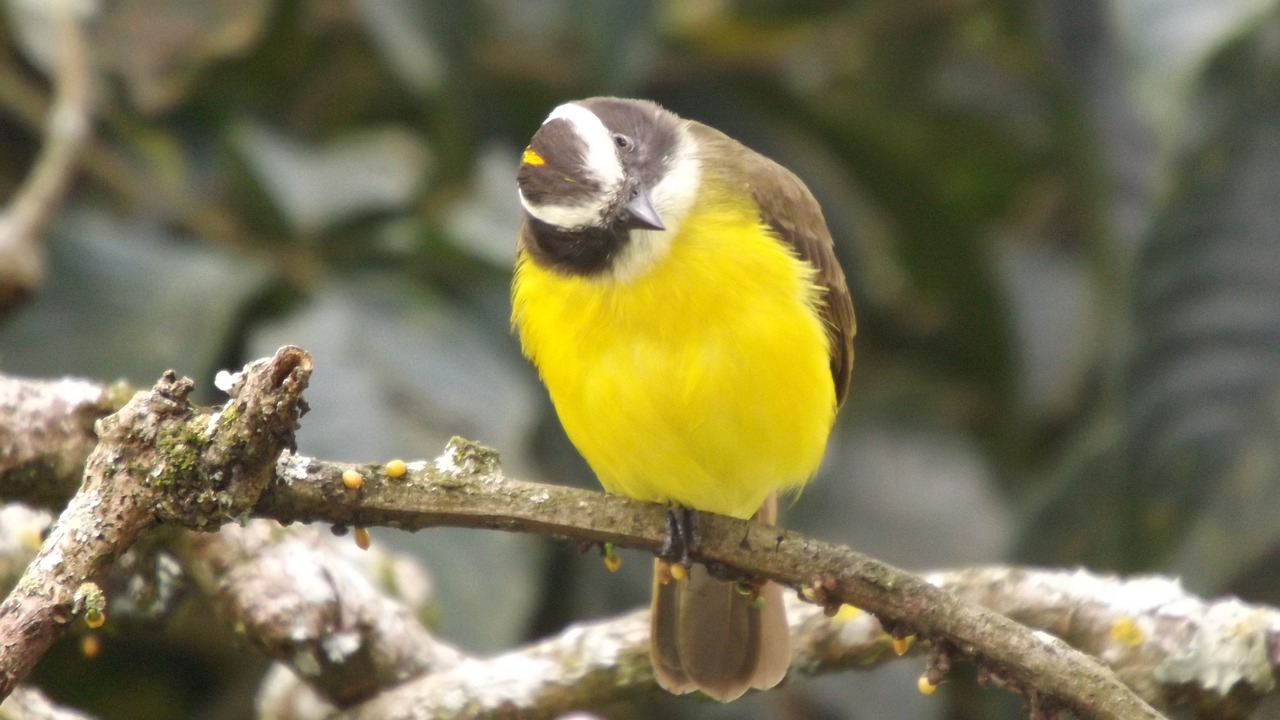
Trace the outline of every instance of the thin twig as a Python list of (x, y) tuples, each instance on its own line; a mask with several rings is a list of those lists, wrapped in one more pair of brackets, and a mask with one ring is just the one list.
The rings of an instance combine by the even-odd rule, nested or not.
[(76, 158), (89, 132), (91, 105), (90, 67), (82, 30), (71, 0), (53, 0), (50, 9), (57, 29), (58, 51), (54, 101), (50, 113), (44, 145), (28, 177), (0, 218), (0, 317), (43, 283), (44, 271), (40, 242), (69, 183), (76, 165)]

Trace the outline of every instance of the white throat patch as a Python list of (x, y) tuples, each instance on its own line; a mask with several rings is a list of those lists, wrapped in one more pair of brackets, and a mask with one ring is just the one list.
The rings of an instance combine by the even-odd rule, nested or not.
[(611, 133), (596, 114), (585, 107), (572, 103), (565, 103), (555, 108), (542, 124), (559, 119), (567, 120), (587, 148), (584, 164), (604, 189), (598, 202), (580, 206), (556, 205), (533, 205), (520, 193), (521, 205), (534, 217), (551, 225), (572, 230), (596, 225), (608, 211), (621, 187), (624, 180), (624, 173)]
[(685, 121), (681, 121), (677, 143), (668, 159), (668, 168), (662, 180), (650, 189), (650, 200), (666, 228), (660, 231), (639, 229), (631, 230), (629, 241), (614, 262), (608, 276), (613, 282), (628, 283), (642, 276), (665, 258), (691, 209), (699, 190), (701, 177), (701, 164), (696, 145)]

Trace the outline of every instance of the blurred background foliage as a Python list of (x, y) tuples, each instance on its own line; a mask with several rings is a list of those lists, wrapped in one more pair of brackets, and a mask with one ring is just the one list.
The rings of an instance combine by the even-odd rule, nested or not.
[[(213, 373), (294, 342), (318, 359), (300, 449), (331, 459), (431, 458), (454, 433), (494, 445), (515, 475), (592, 486), (507, 329), (508, 285), (518, 208), (512, 183), (519, 151), (553, 105), (594, 94), (644, 96), (723, 130), (796, 170), (822, 201), (855, 296), (859, 327), (854, 383), (821, 475), (786, 512), (786, 524), (913, 568), (1012, 561), (1179, 574), (1192, 590), (1277, 604), (1280, 594), (1280, 283), (1280, 5), (1276, 0), (690, 0), (649, 3), (626, 0), (88, 0), (80, 3), (96, 61), (94, 137), (46, 245), (47, 285), (0, 324), (0, 369), (39, 378), (71, 375), (148, 384), (170, 366), (210, 387)], [(420, 557), (434, 577), (438, 602), (431, 615), (442, 637), (471, 651), (489, 652), (645, 602), (648, 559), (631, 555), (617, 577), (565, 544), (497, 533), (443, 530), (377, 537)], [(192, 610), (151, 626), (108, 634), (99, 660), (80, 659), (73, 638), (40, 666), (49, 693), (106, 717), (239, 717), (248, 712), (261, 664), (226, 631), (192, 620)], [(1018, 710), (1007, 698), (957, 681), (927, 700), (916, 693), (913, 662), (800, 683), (726, 707), (659, 697), (602, 711), (607, 717), (982, 718)], [(55, 47), (44, 0), (7, 0), (0, 15), (0, 198), (13, 195), (41, 144)], [(165, 657), (164, 672), (137, 669), (141, 657)]]

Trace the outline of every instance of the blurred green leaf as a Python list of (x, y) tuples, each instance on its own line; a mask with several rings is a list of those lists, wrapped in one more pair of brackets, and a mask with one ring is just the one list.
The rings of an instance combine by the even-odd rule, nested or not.
[(392, 71), (406, 87), (419, 94), (431, 93), (441, 90), (445, 82), (448, 70), (443, 51), (433, 31), (434, 23), (430, 22), (431, 3), (418, 0), (358, 0), (354, 6), (372, 37), (374, 48), (382, 57)]
[(997, 556), (1007, 544), (1014, 522), (997, 491), (992, 469), (974, 441), (958, 432), (887, 420), (882, 416), (843, 422), (819, 474), (782, 513), (783, 523), (835, 542), (846, 544), (901, 566), (921, 569), (964, 565)]
[(574, 15), (585, 36), (587, 64), (592, 94), (614, 94), (628, 96), (640, 85), (657, 53), (659, 41), (656, 24), (658, 3), (629, 0), (579, 0)]
[(1035, 489), (1022, 499), (1017, 532), (1010, 553), (1019, 562), (1043, 565), (1083, 564), (1094, 569), (1113, 570), (1129, 566), (1130, 552), (1126, 544), (1130, 541), (1133, 508), (1126, 490), (1120, 453), (1123, 431), (1119, 419), (1109, 413), (1090, 417), (1087, 424), (1072, 434), (1065, 444), (1066, 448), (1052, 463)]
[(994, 249), (997, 274), (1004, 297), (1002, 305), (1010, 311), (1009, 323), (1014, 344), (1015, 372), (1014, 411), (1023, 418), (1040, 418), (1058, 416), (1070, 410), (1090, 371), (1098, 362), (1099, 340), (1093, 321), (1097, 299), (1088, 274), (1080, 258), (1056, 249), (1035, 244), (1009, 242)]
[(518, 151), (512, 146), (494, 144), (483, 148), (478, 155), (470, 191), (449, 214), (447, 224), (451, 236), (458, 245), (475, 256), (505, 270), (513, 266), (515, 251), (515, 229), (520, 223), (522, 212), (512, 181), (518, 165)]
[(1280, 507), (1280, 295), (1280, 244), (1277, 240), (1276, 211), (1280, 204), (1280, 59), (1273, 30), (1263, 30), (1229, 48), (1216, 59), (1205, 78), (1205, 97), (1222, 110), (1204, 132), (1205, 142), (1183, 161), (1178, 186), (1158, 220), (1140, 264), (1134, 302), (1134, 321), (1138, 334), (1126, 392), (1132, 486), (1140, 547), (1162, 550), (1187, 535), (1191, 519), (1205, 542), (1230, 540), (1230, 559), (1196, 569), (1197, 578), (1214, 588), (1280, 541), (1280, 528), (1271, 517), (1260, 517), (1256, 509)]
[(1280, 97), (1270, 90), (1280, 86), (1280, 49), (1264, 29), (1223, 49), (1204, 75), (1196, 106), (1216, 109), (1204, 115), (1203, 141), (1178, 163), (1171, 194), (1161, 203), (1134, 269), (1130, 344), (1123, 355), (1124, 381), (1117, 404), (1104, 404), (1061, 463), (1052, 489), (1026, 523), (1018, 554), (1034, 561), (1083, 562), (1100, 569), (1138, 570), (1160, 565), (1176, 554), (1177, 571), (1201, 591), (1219, 591), (1239, 573), (1280, 544), (1280, 531), (1270, 510), (1280, 504), (1280, 258), (1274, 219), (1280, 196)]
[(238, 149), (280, 212), (294, 229), (304, 236), (312, 236), (331, 225), (358, 215), (390, 210), (406, 210), (417, 196), (429, 165), (429, 153), (418, 135), (396, 128), (366, 130), (346, 136), (320, 147), (307, 146), (292, 137), (258, 124), (244, 123), (238, 129), (235, 136)]
[(146, 113), (157, 113), (168, 110), (185, 99), (193, 81), (216, 61), (246, 53), (260, 39), (265, 30), (272, 4), (269, 0), (117, 0), (106, 4), (100, 30), (95, 36), (99, 62), (122, 80), (136, 106)]
[(147, 387), (168, 368), (185, 375), (210, 381), (238, 326), (242, 311), (269, 280), (264, 266), (168, 235), (156, 222), (142, 219), (122, 220), (95, 209), (79, 208), (67, 213), (55, 227), (49, 243), (49, 281), (40, 295), (0, 328), (0, 365), (5, 371), (37, 377), (89, 376), (103, 381), (124, 378)]
[(1180, 130), (1188, 116), (1186, 105), (1193, 97), (1205, 66), (1226, 43), (1255, 29), (1280, 7), (1276, 0), (1181, 0), (1175, 3), (1164, 0), (1110, 0), (1117, 30), (1129, 61), (1127, 67), (1131, 69), (1136, 96), (1148, 109), (1168, 141)]

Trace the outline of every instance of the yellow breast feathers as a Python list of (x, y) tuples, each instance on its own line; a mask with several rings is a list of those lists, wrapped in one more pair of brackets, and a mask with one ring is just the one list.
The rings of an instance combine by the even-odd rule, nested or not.
[(524, 351), (539, 370), (566, 432), (610, 493), (748, 518), (771, 492), (801, 485), (818, 469), (837, 406), (814, 271), (759, 222), (752, 206), (724, 204), (688, 215), (664, 258), (646, 273), (629, 281), (558, 274), (521, 257), (513, 289), (513, 321)]

